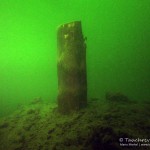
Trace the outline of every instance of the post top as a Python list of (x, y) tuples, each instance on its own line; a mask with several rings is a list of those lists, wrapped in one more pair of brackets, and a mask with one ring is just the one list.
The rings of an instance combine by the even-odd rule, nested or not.
[(69, 27), (73, 27), (77, 25), (81, 25), (81, 21), (73, 21), (71, 22), (65, 23), (58, 26), (58, 28), (63, 28), (67, 26)]

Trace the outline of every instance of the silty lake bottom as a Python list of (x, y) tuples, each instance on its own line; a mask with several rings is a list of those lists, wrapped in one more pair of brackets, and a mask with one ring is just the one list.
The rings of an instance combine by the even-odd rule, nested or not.
[(16, 112), (11, 115), (0, 120), (0, 149), (3, 150), (66, 150), (120, 150), (124, 149), (126, 150), (130, 149), (137, 150), (137, 149), (144, 150), (149, 149), (150, 122), (149, 118), (150, 114), (150, 105), (149, 101), (142, 102), (132, 101), (126, 96), (121, 93), (107, 93), (105, 99), (101, 100), (94, 98), (89, 100), (87, 108), (81, 109), (80, 111), (74, 112), (68, 115), (61, 115), (57, 110), (57, 105), (54, 103), (45, 103), (40, 99), (35, 99), (31, 104), (24, 106), (20, 106)]

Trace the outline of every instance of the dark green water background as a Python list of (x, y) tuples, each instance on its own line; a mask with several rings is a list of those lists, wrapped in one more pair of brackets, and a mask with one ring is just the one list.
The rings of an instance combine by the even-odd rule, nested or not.
[(132, 99), (139, 100), (150, 100), (150, 0), (0, 0), (0, 116), (7, 114), (16, 109), (18, 104), (27, 104), (32, 101), (33, 98), (41, 96), (43, 100), (52, 102), (56, 101), (57, 93), (57, 57), (56, 34), (57, 28), (60, 24), (76, 20), (81, 20), (83, 28), (84, 35), (87, 36), (87, 52), (88, 96), (89, 98), (94, 97), (103, 98), (106, 91), (120, 91), (124, 93)]

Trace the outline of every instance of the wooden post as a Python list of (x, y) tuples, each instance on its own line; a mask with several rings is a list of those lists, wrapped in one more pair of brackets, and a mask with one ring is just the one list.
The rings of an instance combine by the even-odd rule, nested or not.
[(81, 108), (85, 107), (87, 103), (87, 86), (86, 65), (86, 46), (85, 39), (87, 39), (83, 37), (81, 23), (80, 21), (75, 21), (73, 22), (61, 25), (58, 29), (57, 37), (58, 57), (57, 65), (58, 71), (58, 98), (57, 96), (58, 104), (58, 108), (59, 112), (63, 114), (67, 114), (75, 110), (79, 110)]

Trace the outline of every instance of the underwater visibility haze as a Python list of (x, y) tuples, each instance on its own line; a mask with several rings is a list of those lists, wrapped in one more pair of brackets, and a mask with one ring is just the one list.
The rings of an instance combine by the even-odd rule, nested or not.
[(87, 57), (88, 93), (89, 97), (102, 97), (106, 91), (122, 91), (134, 99), (141, 100), (148, 100), (150, 97), (150, 49), (150, 30), (149, 26), (150, 22), (150, 10), (149, 12), (150, 2), (146, 0), (141, 1), (139, 0), (125, 1), (127, 0), (118, 1), (120, 0), (93, 0), (95, 1), (85, 0), (80, 1), (76, 0), (63, 1), (65, 0), (52, 1), (42, 0), (44, 1), (36, 0), (28, 1), (0, 0), (0, 18), (1, 22), (0, 27), (0, 81), (0, 104), (1, 115), (4, 111), (8, 112), (18, 104), (29, 103), (34, 97), (41, 97), (46, 101), (55, 101), (57, 94), (57, 66), (56, 68), (57, 58), (56, 35), (57, 28), (60, 24), (77, 20), (81, 20), (83, 28), (84, 35), (87, 36)]
[[(43, 149), (66, 150), (84, 150), (112, 150), (123, 149), (117, 142), (116, 139), (129, 137), (132, 138), (147, 138), (150, 133), (149, 109), (150, 107), (150, 0), (51, 0), (0, 0), (0, 120), (0, 149), (11, 150)], [(87, 102), (87, 107), (76, 113), (62, 116), (57, 111), (58, 82), (57, 67), (58, 56), (57, 41), (57, 31), (59, 26), (74, 21), (81, 21), (82, 30), (86, 44)], [(148, 146), (143, 148), (149, 148)]]

